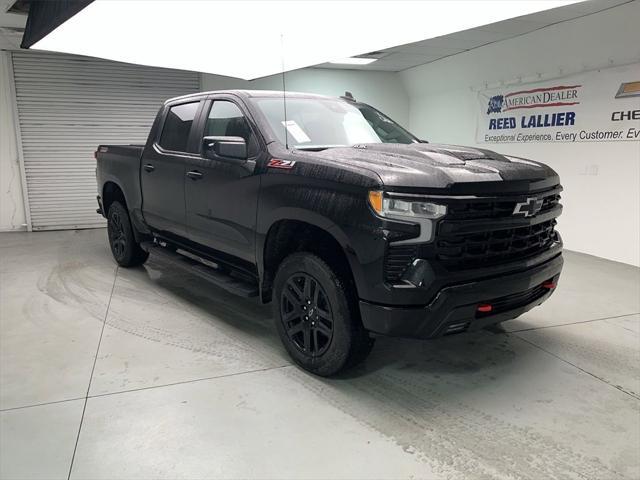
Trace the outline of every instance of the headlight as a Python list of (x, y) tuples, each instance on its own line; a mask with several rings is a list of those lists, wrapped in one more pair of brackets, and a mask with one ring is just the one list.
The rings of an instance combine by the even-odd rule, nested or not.
[(406, 217), (426, 219), (438, 219), (446, 214), (446, 206), (430, 202), (399, 199), (384, 196), (383, 192), (379, 191), (370, 191), (368, 197), (371, 206), (375, 212), (384, 217)]

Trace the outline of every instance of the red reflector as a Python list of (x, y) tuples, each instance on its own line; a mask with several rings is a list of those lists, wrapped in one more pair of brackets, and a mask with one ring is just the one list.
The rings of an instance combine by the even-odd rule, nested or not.
[(553, 289), (557, 286), (556, 285), (553, 281), (547, 281), (542, 284), (542, 287), (546, 289)]
[(480, 304), (479, 306), (478, 304), (477, 311), (479, 312), (486, 313), (491, 312), (493, 308), (492, 305), (488, 304)]

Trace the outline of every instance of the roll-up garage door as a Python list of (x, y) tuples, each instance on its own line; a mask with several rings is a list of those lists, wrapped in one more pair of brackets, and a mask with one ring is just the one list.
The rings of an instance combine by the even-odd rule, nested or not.
[(82, 57), (56, 54), (29, 52), (13, 52), (12, 56), (31, 222), (34, 230), (89, 228), (104, 225), (104, 220), (96, 212), (96, 189), (94, 152), (98, 144), (140, 144), (144, 143), (159, 106), (168, 98), (199, 91), (199, 74), (195, 73), (140, 66)]

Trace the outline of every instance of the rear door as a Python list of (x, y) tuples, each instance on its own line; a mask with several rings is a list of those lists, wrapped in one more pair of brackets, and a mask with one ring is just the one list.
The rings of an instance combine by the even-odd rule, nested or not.
[(170, 236), (186, 237), (185, 199), (184, 184), (186, 163), (189, 159), (198, 158), (194, 126), (205, 101), (191, 101), (166, 105), (154, 142), (146, 148), (141, 163), (141, 185), (143, 198), (142, 209), (145, 220), (152, 228)]
[(199, 130), (199, 142), (201, 151), (202, 137), (207, 136), (237, 136), (245, 139), (249, 158), (243, 162), (236, 160), (223, 158), (212, 160), (199, 155), (197, 159), (190, 158), (187, 162), (185, 185), (186, 211), (189, 239), (214, 250), (218, 253), (232, 255), (251, 264), (255, 264), (255, 227), (259, 182), (258, 176), (254, 174), (256, 163), (264, 151), (261, 140), (257, 134), (257, 130), (241, 103), (232, 96), (216, 96), (207, 101), (203, 115), (202, 126)]

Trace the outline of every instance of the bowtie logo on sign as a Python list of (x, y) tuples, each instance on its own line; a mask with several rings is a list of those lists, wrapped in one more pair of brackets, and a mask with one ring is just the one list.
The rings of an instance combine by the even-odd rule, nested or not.
[(615, 96), (616, 99), (620, 98), (624, 98), (640, 96), (640, 81), (632, 81), (630, 82), (626, 82), (621, 84)]
[(538, 213), (541, 209), (543, 205), (543, 200), (539, 200), (536, 198), (528, 198), (525, 202), (517, 203), (514, 209), (513, 215), (521, 215), (525, 217), (529, 217), (533, 216)]

